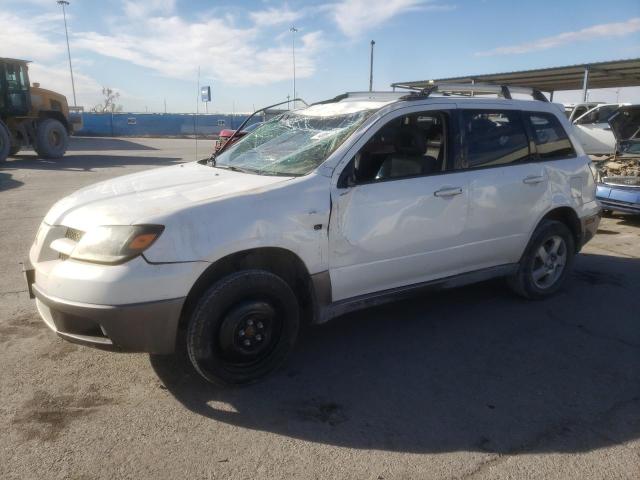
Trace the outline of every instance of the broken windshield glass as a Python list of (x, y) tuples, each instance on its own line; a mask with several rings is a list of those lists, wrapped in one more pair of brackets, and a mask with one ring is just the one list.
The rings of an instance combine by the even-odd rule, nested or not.
[(288, 112), (262, 125), (239, 141), (216, 158), (216, 166), (236, 169), (258, 174), (269, 175), (298, 176), (307, 174), (320, 165), (345, 140), (355, 131), (375, 109), (369, 109), (346, 113), (334, 114), (330, 111), (324, 111), (320, 115), (310, 109), (306, 114), (305, 110), (294, 112)]

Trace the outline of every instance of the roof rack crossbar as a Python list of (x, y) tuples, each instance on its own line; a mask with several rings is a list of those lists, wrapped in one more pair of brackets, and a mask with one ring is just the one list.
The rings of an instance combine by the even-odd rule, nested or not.
[(506, 99), (512, 99), (512, 93), (519, 93), (531, 95), (533, 99), (540, 101), (549, 102), (540, 90), (532, 88), (504, 85), (499, 85), (486, 83), (482, 84), (472, 84), (434, 83), (426, 87), (420, 88), (403, 84), (394, 84), (394, 87), (409, 90), (411, 93), (402, 98), (406, 100), (411, 99), (422, 99), (427, 98), (434, 92), (442, 93), (444, 95), (455, 95), (472, 96), (476, 94), (489, 94), (493, 93)]

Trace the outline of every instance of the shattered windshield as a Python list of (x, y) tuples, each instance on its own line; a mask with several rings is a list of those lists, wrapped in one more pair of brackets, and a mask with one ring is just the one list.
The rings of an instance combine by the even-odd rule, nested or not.
[(298, 176), (307, 174), (317, 167), (347, 138), (355, 131), (374, 110), (370, 109), (347, 113), (333, 114), (325, 109), (319, 113), (313, 108), (295, 112), (288, 112), (262, 125), (241, 139), (230, 148), (216, 157), (214, 166), (264, 175)]

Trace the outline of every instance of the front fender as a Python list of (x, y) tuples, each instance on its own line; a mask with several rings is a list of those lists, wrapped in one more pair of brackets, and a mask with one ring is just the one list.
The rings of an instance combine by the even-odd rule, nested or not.
[(272, 188), (196, 205), (175, 212), (164, 218), (160, 217), (145, 219), (143, 223), (157, 223), (165, 225), (165, 231), (155, 244), (144, 254), (150, 262), (216, 261), (232, 253), (260, 247), (274, 247), (288, 249), (299, 256), (311, 274), (328, 269), (328, 225), (330, 209), (329, 179), (319, 175), (311, 174)]

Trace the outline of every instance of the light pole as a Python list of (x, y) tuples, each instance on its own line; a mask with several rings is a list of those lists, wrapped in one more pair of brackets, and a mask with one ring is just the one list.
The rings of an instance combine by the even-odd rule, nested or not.
[(57, 4), (62, 6), (63, 15), (65, 30), (66, 39), (68, 55), (69, 65), (71, 77), (72, 89), (73, 94), (74, 106), (75, 107), (77, 106), (75, 88), (71, 59), (70, 50), (67, 27), (65, 6), (69, 6), (69, 2), (64, 0), (58, 0)]
[(298, 30), (293, 24), (290, 29), (292, 33), (292, 49), (293, 71), (293, 106), (295, 111), (296, 104), (295, 100), (296, 96), (296, 75), (295, 52), (295, 35)]
[(369, 91), (372, 92), (373, 82), (373, 61), (374, 49), (375, 41), (371, 39), (370, 46), (370, 72), (369, 87)]

